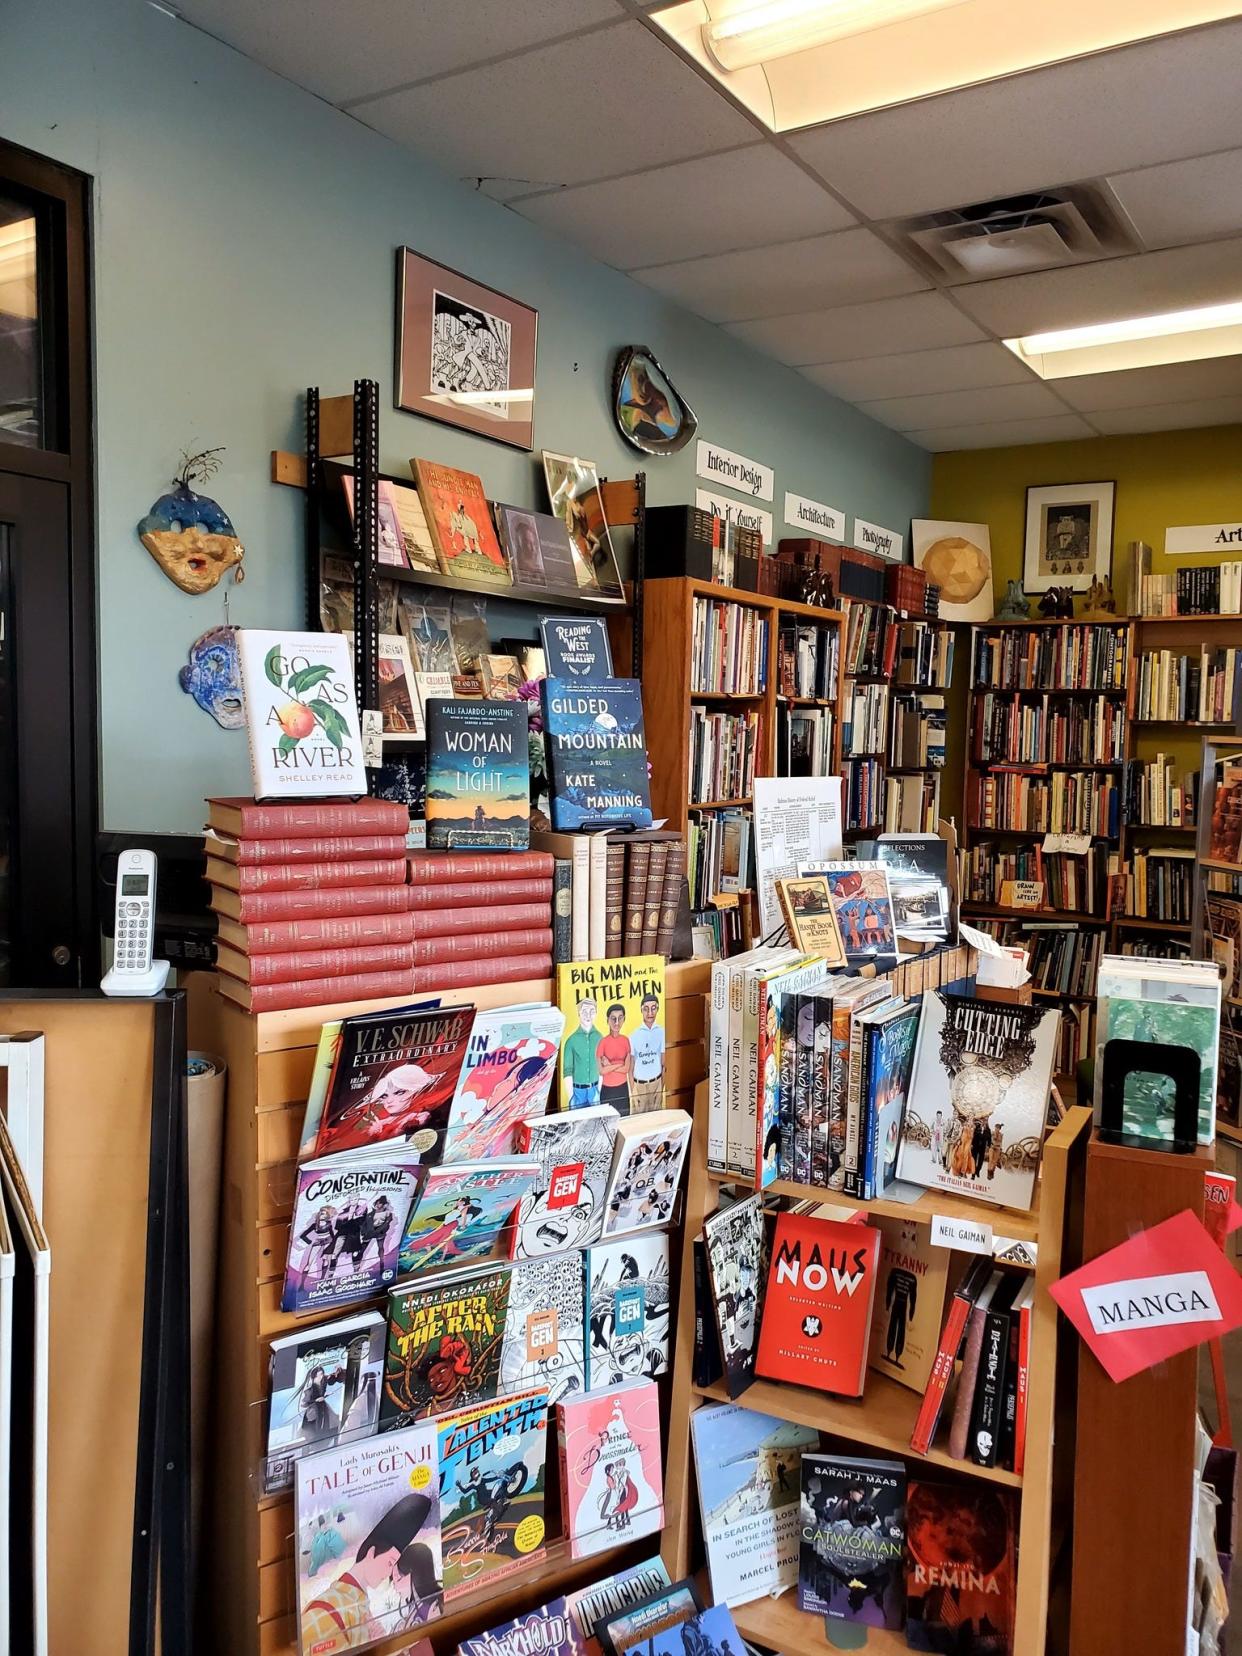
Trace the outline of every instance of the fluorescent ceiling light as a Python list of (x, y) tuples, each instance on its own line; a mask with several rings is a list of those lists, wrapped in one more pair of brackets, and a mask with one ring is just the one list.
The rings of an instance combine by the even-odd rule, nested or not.
[(1242, 354), (1242, 300), (1213, 306), (1040, 333), (1006, 340), (1002, 343), (1044, 379), (1050, 379)]
[(705, 50), (724, 72), (734, 72), (930, 12), (961, 4), (964, 0), (768, 0), (764, 3), (746, 4), (701, 27)]

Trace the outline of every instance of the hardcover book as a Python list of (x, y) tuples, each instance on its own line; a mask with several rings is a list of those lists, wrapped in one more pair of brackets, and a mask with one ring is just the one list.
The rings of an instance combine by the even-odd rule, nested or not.
[(475, 1637), (461, 1640), (456, 1656), (537, 1656), (581, 1656), (581, 1649), (563, 1597), (498, 1625)]
[(421, 701), (418, 695), (408, 643), (400, 634), (380, 634), (377, 671), (379, 700), (383, 729), (385, 736), (406, 737), (412, 740), (423, 740), (425, 732)]
[(714, 1602), (732, 1606), (745, 1603), (797, 1583), (799, 1551), (799, 1465), (804, 1454), (817, 1450), (820, 1439), (816, 1430), (777, 1419), (731, 1404), (699, 1408), (690, 1416), (701, 1516)]
[(624, 1119), (617, 1124), (613, 1161), (605, 1201), (604, 1237), (664, 1225), (670, 1222), (691, 1133), (692, 1119), (685, 1110), (675, 1109)]
[(663, 957), (647, 955), (566, 963), (557, 967), (557, 1002), (566, 1016), (559, 1071), (559, 1108), (573, 1111), (599, 1104), (611, 1105), (623, 1117), (637, 1111), (658, 1110), (663, 1104), (665, 1049), (665, 990)]
[(457, 1162), (513, 1153), (515, 1132), (522, 1121), (536, 1119), (545, 1113), (555, 1075), (564, 1025), (564, 1013), (548, 1004), (532, 1004), (476, 1013), (450, 1109), (443, 1160)]
[(510, 1270), (506, 1265), (493, 1268), (455, 1271), (423, 1283), (394, 1289), (389, 1293), (386, 1350), (380, 1424), (383, 1430), (450, 1411), (459, 1411), (495, 1398), (500, 1387), (502, 1345), (510, 1287)]
[(661, 1557), (657, 1554), (648, 1561), (625, 1569), (594, 1584), (566, 1594), (567, 1607), (584, 1656), (604, 1656), (596, 1635), (596, 1630), (600, 1623), (627, 1606), (635, 1604), (668, 1586), (671, 1581)]
[[(636, 1656), (648, 1649), (659, 1634), (681, 1627), (689, 1618), (703, 1610), (702, 1601), (694, 1581), (687, 1579), (669, 1585), (645, 1599), (614, 1614), (597, 1624), (597, 1635), (606, 1656), (625, 1656), (632, 1652)], [(679, 1645), (679, 1656), (684, 1656), (685, 1647)]]
[(895, 1217), (875, 1216), (870, 1221), (880, 1232), (879, 1276), (871, 1326), (868, 1359), (870, 1366), (920, 1395), (925, 1392), (935, 1358), (943, 1316), (949, 1257), (947, 1249), (932, 1245), (930, 1226)]
[(237, 634), (254, 795), (259, 799), (294, 799), (367, 794), (367, 781), (349, 645), (343, 635), (325, 632), (302, 633), (242, 628)]
[(999, 1206), (1026, 1209), (1031, 1207), (1055, 1060), (1059, 1015), (1055, 1008), (995, 1002), (938, 989), (925, 996), (898, 1161), (898, 1176), (920, 1185), (944, 1189)]
[(897, 936), (920, 942), (942, 939), (947, 935), (950, 904), (948, 872), (948, 842), (937, 835), (885, 835), (876, 841), (876, 857), (887, 866)]
[(550, 807), (554, 830), (574, 831), (593, 826), (627, 826), (643, 829), (652, 828), (641, 688), (637, 680), (614, 678), (584, 685), (573, 680), (548, 677), (541, 681), (540, 690), (550, 787)]
[(1008, 1493), (981, 1483), (944, 1485), (911, 1479), (907, 1498), (906, 1637), (911, 1649), (926, 1652), (952, 1651), (965, 1656), (1003, 1656), (1012, 1649), (1015, 1598), (1014, 1509)]
[(405, 1144), (398, 1143), (305, 1162), (298, 1169), (281, 1310), (288, 1312), (325, 1309), (372, 1296), (395, 1280), (400, 1238), (410, 1208), (427, 1173)]
[(781, 878), (774, 882), (777, 896), (786, 924), (791, 945), (807, 953), (823, 956), (826, 964), (834, 969), (845, 965), (846, 957), (835, 910), (829, 894), (827, 878), (823, 875), (804, 878)]
[(443, 1600), (440, 1509), (436, 1473), (436, 1431), (428, 1423), (327, 1451), (298, 1461), (295, 1489), (295, 1557), (300, 1648), (307, 1656), (353, 1650), (422, 1626), (442, 1615)]
[(541, 618), (539, 625), (546, 666), (545, 676), (573, 683), (608, 681), (612, 679), (612, 659), (606, 623), (602, 617), (548, 616)]
[(480, 479), (477, 475), (417, 458), (411, 464), (441, 569), (446, 574), (505, 587), (513, 584), (509, 566), (498, 542)]
[(868, 1135), (864, 1174), (866, 1199), (882, 1197), (895, 1180), (902, 1122), (911, 1078), (920, 1014), (919, 1003), (898, 1003), (891, 1011), (865, 1026), (864, 1074), (866, 1078)]
[(536, 1389), (440, 1420), (438, 1450), (445, 1598), (450, 1599), (486, 1581), (498, 1580), (542, 1556), (545, 1536), (545, 1460), (548, 1395), (546, 1389)]
[(267, 1494), (291, 1487), (293, 1463), (306, 1455), (374, 1433), (378, 1421), (379, 1393), (383, 1369), (384, 1318), (375, 1311), (273, 1340), (270, 1350), (270, 1401), (264, 1486)]
[(758, 1333), (768, 1269), (768, 1248), (762, 1196), (757, 1193), (706, 1217), (703, 1229), (709, 1282), (728, 1393), (733, 1399), (741, 1395), (754, 1381)]
[(604, 1220), (607, 1185), (612, 1163), (617, 1114), (610, 1106), (598, 1106), (570, 1113), (559, 1113), (521, 1123), (515, 1138), (517, 1153), (539, 1164), (534, 1186), (523, 1200), (514, 1230), (511, 1254), (514, 1259), (534, 1258), (588, 1245), (600, 1235)]
[(562, 1515), (572, 1557), (583, 1558), (660, 1531), (664, 1522), (659, 1395), (655, 1381), (635, 1380), (616, 1387), (559, 1403), (556, 1411), (561, 1470)]
[(589, 1332), (587, 1355), (589, 1389), (596, 1391), (635, 1378), (654, 1378), (669, 1368), (671, 1310), (668, 1231), (630, 1236), (593, 1246), (583, 1256), (586, 1319)]
[(527, 708), (522, 702), (473, 699), (440, 700), (432, 697), (427, 706), (427, 766), (426, 799), (427, 843), (429, 850), (525, 850), (529, 844), (530, 776)]
[(501, 1357), (501, 1394), (542, 1386), (548, 1390), (550, 1406), (571, 1395), (581, 1394), (588, 1388), (585, 1348), (585, 1293), (582, 1256), (574, 1251), (515, 1263), (512, 1267)]
[(575, 560), (566, 525), (555, 516), (499, 504), (495, 508), (501, 544), (508, 555), (515, 582), (524, 586), (545, 587), (553, 591), (571, 595), (578, 588)]
[(905, 1540), (906, 1468), (901, 1461), (864, 1459), (824, 1454), (804, 1454), (801, 1465), (799, 1608), (829, 1618), (896, 1630), (903, 1625)]
[(777, 1214), (755, 1372), (762, 1378), (788, 1381), (839, 1394), (859, 1397), (863, 1391), (870, 1321), (878, 1269), (879, 1233), (871, 1227), (789, 1212)]
[(518, 1205), (532, 1191), (539, 1169), (533, 1158), (497, 1157), (483, 1162), (443, 1164), (429, 1168), (424, 1185), (406, 1220), (399, 1251), (399, 1268), (403, 1275), (430, 1269), (442, 1269), (499, 1255), (503, 1229), (513, 1218)]

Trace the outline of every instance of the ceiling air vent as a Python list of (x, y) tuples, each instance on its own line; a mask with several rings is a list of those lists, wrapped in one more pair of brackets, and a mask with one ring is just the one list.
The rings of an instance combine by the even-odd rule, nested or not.
[(941, 281), (973, 281), (1069, 266), (1136, 250), (1108, 193), (1100, 184), (1088, 183), (1041, 191), (916, 217), (894, 223), (890, 228)]

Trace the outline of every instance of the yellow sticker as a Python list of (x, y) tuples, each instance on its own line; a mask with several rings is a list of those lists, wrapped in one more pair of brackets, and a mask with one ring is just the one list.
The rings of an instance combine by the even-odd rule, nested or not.
[(417, 1491), (426, 1488), (430, 1482), (432, 1474), (430, 1466), (424, 1463), (414, 1467), (409, 1476), (409, 1483), (411, 1488)]
[(425, 1128), (415, 1132), (410, 1141), (411, 1147), (421, 1152), (428, 1150), (436, 1143), (437, 1135), (434, 1129)]
[(528, 1555), (543, 1544), (545, 1529), (544, 1518), (533, 1514), (524, 1518), (517, 1524), (514, 1534), (514, 1545), (519, 1553)]

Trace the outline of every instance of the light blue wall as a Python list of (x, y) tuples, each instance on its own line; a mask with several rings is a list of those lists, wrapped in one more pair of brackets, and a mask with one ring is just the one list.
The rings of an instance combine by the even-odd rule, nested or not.
[[(376, 377), (391, 401), (394, 246), (406, 243), (538, 307), (540, 316), (535, 445), (587, 454), (615, 476), (638, 467), (608, 421), (606, 384), (616, 347), (636, 340), (654, 348), (698, 412), (701, 435), (775, 466), (778, 504), (786, 487), (903, 531), (927, 506), (930, 457), (802, 379), (555, 239), (217, 42), (137, 0), (0, 0), (0, 136), (94, 176), (102, 822), (112, 828), (198, 829), (204, 794), (249, 790), (244, 734), (222, 732), (176, 686), (191, 639), (224, 617), (220, 592), (192, 599), (171, 586), (138, 543), (133, 527), (169, 480), (181, 449), (226, 444), (225, 467), (212, 486), (247, 545), (245, 584), (230, 591), (230, 619), (251, 626), (301, 623), (300, 494), (268, 484), (269, 451), (300, 443), (300, 392), (309, 384), (344, 393), (357, 377)], [(380, 422), (383, 466), (402, 471), (414, 453), (479, 471), (489, 496), (535, 504), (541, 495), (533, 457), (388, 409)], [(693, 499), (693, 447), (647, 469), (653, 503)]]

